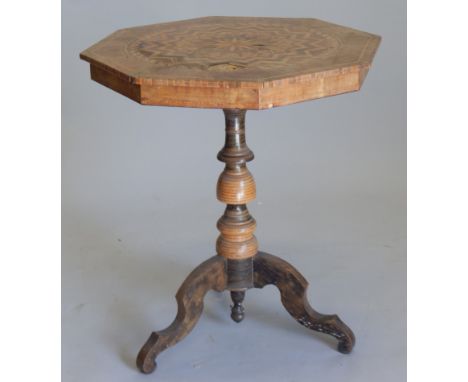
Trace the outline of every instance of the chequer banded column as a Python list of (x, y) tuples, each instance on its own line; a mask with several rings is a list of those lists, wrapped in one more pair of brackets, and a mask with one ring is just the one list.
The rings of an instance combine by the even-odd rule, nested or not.
[(256, 188), (254, 179), (247, 167), (246, 163), (254, 158), (254, 154), (247, 146), (245, 136), (245, 118), (246, 110), (232, 109), (225, 109), (226, 136), (224, 148), (218, 153), (218, 159), (226, 164), (225, 168), (218, 179), (217, 188), (217, 199), (227, 205), (223, 216), (218, 220), (217, 227), (220, 232), (216, 245), (217, 254), (227, 259), (227, 285), (234, 303), (231, 316), (235, 322), (239, 322), (243, 319), (244, 313), (242, 302), (244, 298), (245, 290), (253, 286), (253, 257), (257, 254), (258, 248), (257, 240), (254, 234), (256, 226), (255, 220), (248, 211), (246, 204), (255, 199), (256, 195)]

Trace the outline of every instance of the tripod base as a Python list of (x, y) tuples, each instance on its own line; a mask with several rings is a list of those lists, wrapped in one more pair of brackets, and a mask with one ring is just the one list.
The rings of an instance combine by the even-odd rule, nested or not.
[[(203, 310), (203, 298), (208, 290), (222, 291), (231, 289), (231, 296), (234, 302), (231, 315), (234, 321), (239, 322), (244, 318), (244, 310), (242, 303), (246, 290), (229, 288), (227, 266), (227, 260), (221, 256), (214, 256), (201, 264), (190, 274), (179, 289), (176, 295), (178, 306), (177, 316), (170, 326), (160, 332), (153, 332), (138, 354), (137, 361), (137, 367), (144, 373), (150, 373), (155, 370), (156, 364), (155, 360), (159, 353), (183, 339), (193, 328), (197, 322)], [(296, 319), (300, 324), (312, 330), (328, 334), (338, 339), (338, 351), (345, 353), (350, 353), (355, 343), (355, 336), (349, 327), (341, 321), (337, 315), (326, 315), (319, 313), (312, 309), (307, 300), (306, 291), (308, 284), (304, 277), (291, 265), (278, 257), (259, 251), (253, 258), (253, 286), (258, 289), (273, 283), (280, 291), (282, 304), (292, 317)]]

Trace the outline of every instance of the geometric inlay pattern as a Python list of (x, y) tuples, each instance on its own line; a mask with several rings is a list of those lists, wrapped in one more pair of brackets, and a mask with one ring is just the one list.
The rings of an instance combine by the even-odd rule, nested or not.
[(167, 67), (180, 66), (199, 68), (204, 68), (207, 62), (211, 63), (211, 67), (224, 64), (227, 70), (241, 70), (251, 67), (261, 67), (265, 69), (280, 69), (287, 65), (299, 66), (324, 59), (336, 55), (341, 43), (338, 37), (330, 35), (318, 28), (305, 28), (301, 25), (280, 23), (276, 25), (269, 23), (263, 23), (256, 21), (247, 21), (234, 20), (229, 23), (215, 23), (194, 25), (189, 29), (181, 29), (176, 25), (153, 31), (129, 43), (126, 47), (128, 53), (137, 57), (147, 60), (157, 67)]
[[(81, 57), (91, 63), (93, 79), (144, 104), (202, 107), (240, 107), (257, 109), (271, 107), (356, 90), (360, 87), (379, 44), (380, 37), (372, 34), (311, 18), (218, 17), (214, 16), (121, 29), (81, 53)], [(225, 90), (234, 88), (255, 90)], [(324, 82), (320, 82), (319, 78), (329, 78)], [(263, 91), (267, 88), (276, 90)], [(210, 90), (202, 91), (202, 87)]]

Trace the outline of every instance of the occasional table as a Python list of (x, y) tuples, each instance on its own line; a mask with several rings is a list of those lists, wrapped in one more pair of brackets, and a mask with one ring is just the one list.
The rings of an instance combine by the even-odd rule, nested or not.
[(176, 294), (178, 306), (177, 316), (171, 325), (165, 329), (151, 334), (137, 356), (137, 366), (144, 373), (151, 373), (156, 367), (155, 360), (159, 353), (183, 339), (194, 327), (202, 312), (204, 296), (208, 290), (229, 291), (232, 299), (231, 318), (238, 323), (244, 318), (243, 302), (246, 290), (272, 284), (279, 289), (283, 306), (300, 324), (313, 330), (329, 334), (338, 340), (338, 352), (350, 353), (355, 343), (354, 333), (337, 315), (324, 315), (311, 308), (306, 297), (307, 281), (293, 266), (278, 257), (259, 251), (255, 234), (256, 222), (247, 209), (247, 204), (256, 198), (256, 185), (247, 165), (255, 156), (246, 144), (245, 129), (246, 110), (265, 109), (360, 90), (380, 41), (379, 36), (315, 19), (299, 18), (211, 17), (149, 25), (118, 30), (81, 53), (80, 57), (90, 63), (91, 79), (141, 104), (150, 105), (223, 109), (225, 118), (225, 144), (216, 157), (226, 165), (217, 182), (217, 199), (226, 205), (225, 212), (216, 224), (220, 234), (216, 243), (216, 255), (208, 259), (191, 272)]

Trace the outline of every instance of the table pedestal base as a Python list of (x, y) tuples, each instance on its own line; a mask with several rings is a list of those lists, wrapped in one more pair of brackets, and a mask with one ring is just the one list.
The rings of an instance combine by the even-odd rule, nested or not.
[[(138, 354), (137, 361), (138, 368), (144, 373), (151, 373), (156, 367), (155, 360), (159, 353), (183, 339), (193, 328), (197, 322), (203, 310), (203, 298), (208, 290), (222, 291), (230, 290), (234, 303), (231, 316), (235, 322), (240, 322), (245, 314), (242, 302), (245, 292), (249, 288), (237, 289), (230, 289), (228, 280), (228, 260), (220, 256), (214, 256), (201, 264), (190, 274), (179, 289), (176, 295), (178, 306), (177, 316), (170, 326), (160, 332), (153, 332)], [(278, 257), (260, 251), (252, 258), (253, 274), (253, 287), (262, 289), (265, 285), (274, 284), (280, 291), (282, 304), (292, 317), (302, 325), (312, 330), (328, 334), (338, 339), (338, 351), (345, 353), (351, 352), (355, 342), (354, 334), (348, 326), (342, 322), (337, 315), (326, 315), (319, 313), (312, 309), (307, 300), (306, 293), (308, 284), (305, 278), (291, 265)]]
[(178, 313), (173, 323), (167, 328), (159, 332), (153, 332), (137, 357), (137, 366), (144, 373), (151, 373), (156, 367), (155, 359), (159, 353), (181, 340), (193, 329), (201, 314), (203, 307), (203, 298), (208, 290), (222, 291), (229, 290), (233, 301), (230, 318), (239, 323), (244, 317), (244, 308), (242, 304), (246, 290), (253, 288), (261, 288), (269, 284), (276, 285), (280, 291), (282, 303), (288, 312), (302, 325), (313, 330), (329, 334), (338, 339), (338, 350), (343, 353), (348, 353), (352, 350), (355, 340), (353, 333), (336, 315), (324, 315), (317, 312), (310, 307), (306, 297), (307, 281), (294, 267), (277, 257), (258, 251), (258, 243), (254, 234), (256, 222), (247, 209), (247, 203), (255, 199), (256, 193), (255, 181), (246, 164), (254, 158), (254, 154), (246, 144), (245, 131), (245, 118), (246, 110), (234, 109), (224, 109), (226, 130), (225, 145), (218, 154), (218, 159), (226, 164), (218, 180), (217, 187), (217, 199), (226, 204), (225, 212), (216, 224), (220, 234), (216, 243), (217, 256), (210, 258), (195, 269), (186, 279), (177, 293)]

